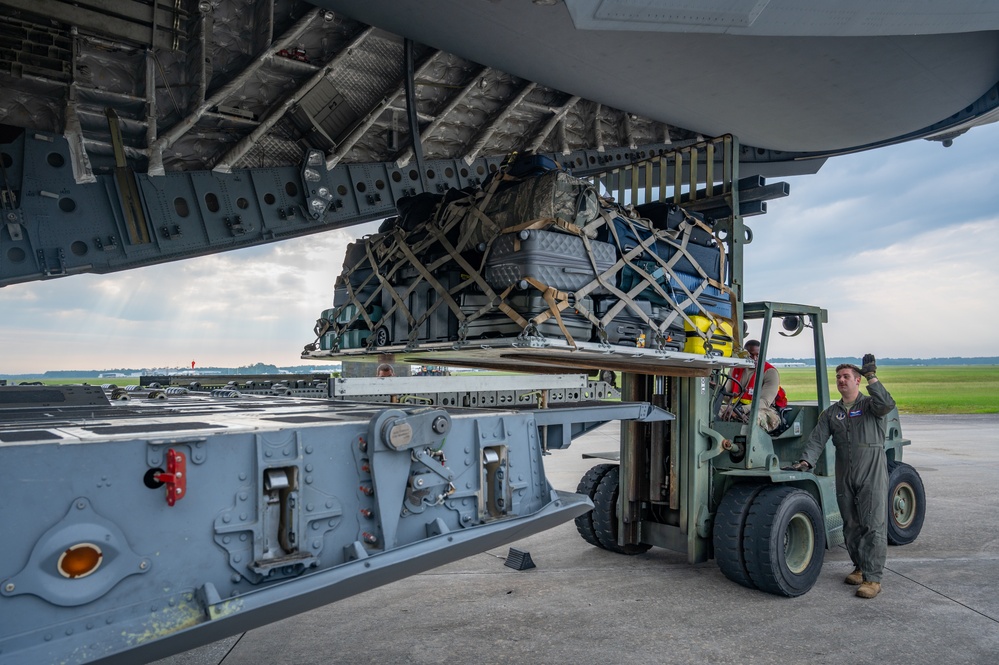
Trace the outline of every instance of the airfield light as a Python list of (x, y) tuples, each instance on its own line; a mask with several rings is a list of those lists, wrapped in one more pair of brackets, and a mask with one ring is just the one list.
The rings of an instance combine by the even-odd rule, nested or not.
[(102, 562), (103, 554), (100, 548), (92, 543), (78, 543), (65, 550), (60, 556), (57, 565), (60, 574), (69, 579), (76, 579), (88, 576), (97, 570)]

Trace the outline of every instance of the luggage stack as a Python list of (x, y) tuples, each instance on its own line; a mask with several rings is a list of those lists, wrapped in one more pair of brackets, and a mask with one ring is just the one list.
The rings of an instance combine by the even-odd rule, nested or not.
[(731, 355), (731, 301), (725, 282), (725, 254), (708, 222), (674, 204), (656, 203), (635, 207), (618, 205), (600, 196), (587, 181), (576, 178), (545, 158), (530, 156), (508, 164), (478, 188), (415, 195), (398, 201), (399, 216), (385, 221), (377, 233), (351, 244), (335, 288), (332, 309), (324, 311), (315, 328), (321, 350), (336, 351), (363, 348), (372, 353), (386, 348), (412, 350), (443, 341), (459, 347), (477, 340), (510, 339), (537, 343), (557, 338), (574, 347), (583, 342), (704, 354)]

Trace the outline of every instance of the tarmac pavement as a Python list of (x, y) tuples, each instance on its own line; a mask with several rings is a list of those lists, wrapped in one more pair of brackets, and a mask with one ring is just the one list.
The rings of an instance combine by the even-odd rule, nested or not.
[[(902, 419), (905, 436), (914, 442), (904, 451), (904, 461), (915, 467), (923, 479), (928, 502), (921, 536), (911, 545), (889, 548), (882, 593), (873, 600), (858, 599), (843, 579), (852, 569), (847, 552), (840, 546), (827, 551), (819, 580), (809, 593), (791, 600), (740, 587), (723, 576), (713, 561), (689, 566), (684, 556), (656, 548), (631, 558), (592, 547), (580, 539), (572, 522), (510, 545), (529, 552), (537, 568), (519, 572), (503, 565), (507, 549), (490, 551), (222, 641), (159, 661), (160, 665), (222, 664), (229, 665), (365, 663), (464, 664), (692, 663), (931, 664), (995, 664), (999, 656), (999, 415), (973, 416), (907, 416)], [(544, 459), (549, 479), (557, 489), (574, 490), (580, 477), (595, 463), (580, 454), (618, 449), (618, 425), (608, 424)]]

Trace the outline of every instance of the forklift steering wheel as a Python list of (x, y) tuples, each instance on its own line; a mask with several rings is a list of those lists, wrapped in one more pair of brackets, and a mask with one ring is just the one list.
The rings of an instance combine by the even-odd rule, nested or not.
[[(744, 387), (741, 382), (733, 378), (729, 370), (718, 369), (714, 396), (711, 401), (712, 417), (716, 417), (720, 413), (722, 405), (726, 399), (736, 397), (744, 392)], [(738, 392), (734, 392), (727, 389), (730, 382), (738, 388)]]

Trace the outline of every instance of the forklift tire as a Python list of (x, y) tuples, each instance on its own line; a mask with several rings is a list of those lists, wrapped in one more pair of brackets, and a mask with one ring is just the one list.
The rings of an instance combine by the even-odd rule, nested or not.
[(743, 541), (746, 519), (753, 501), (765, 485), (758, 483), (742, 483), (731, 486), (724, 495), (714, 519), (713, 534), (714, 557), (722, 573), (731, 580), (747, 588), (755, 589), (756, 585), (751, 580), (746, 566), (743, 547)]
[(757, 588), (764, 592), (791, 597), (799, 596), (809, 591), (818, 578), (823, 562), (826, 542), (823, 515), (814, 497), (806, 491), (787, 485), (768, 485), (763, 488), (754, 500), (747, 516), (743, 542), (745, 561), (750, 578)]
[(618, 544), (618, 515), (617, 510), (619, 491), (619, 465), (613, 465), (601, 479), (593, 498), (594, 508), (592, 512), (595, 535), (601, 547), (610, 551), (622, 554), (631, 555), (642, 553), (650, 549), (652, 545), (644, 544), (630, 544), (622, 545)]
[[(592, 467), (581, 479), (575, 492), (588, 496), (592, 501), (596, 493), (598, 484), (603, 477), (611, 468), (616, 468), (616, 464), (604, 463)], [(597, 538), (593, 522), (593, 512), (589, 511), (574, 519), (577, 529), (582, 538), (591, 545), (598, 547), (603, 547)]]
[(919, 536), (925, 515), (925, 492), (919, 473), (911, 466), (902, 462), (888, 461), (889, 486), (888, 499), (887, 539), (889, 545), (904, 545), (912, 542)]

